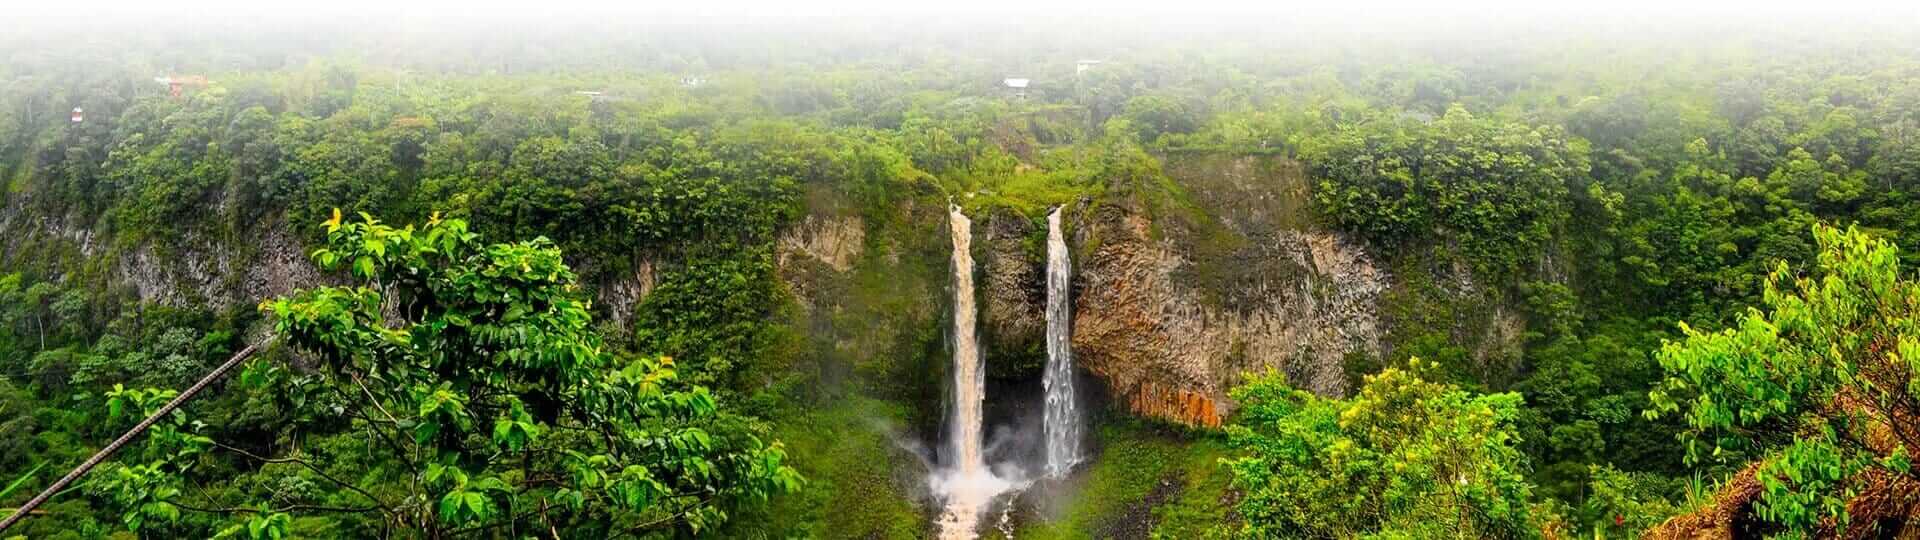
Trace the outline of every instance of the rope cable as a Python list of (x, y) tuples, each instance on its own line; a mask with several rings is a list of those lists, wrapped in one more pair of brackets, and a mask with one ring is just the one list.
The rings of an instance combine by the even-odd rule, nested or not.
[(15, 510), (0, 523), (0, 532), (3, 532), (23, 519), (38, 506), (41, 505), (136, 438), (161, 418), (165, 417), (254, 353), (259, 343), (249, 345), (209, 373), (115, 440), (91, 456), (84, 462)]

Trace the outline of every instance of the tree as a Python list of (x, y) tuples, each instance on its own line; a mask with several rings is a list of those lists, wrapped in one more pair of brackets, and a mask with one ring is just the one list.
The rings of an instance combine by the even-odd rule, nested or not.
[(1176, 98), (1162, 95), (1147, 95), (1134, 98), (1128, 101), (1121, 117), (1129, 122), (1140, 142), (1150, 144), (1160, 139), (1163, 135), (1192, 133), (1198, 129), (1201, 122), (1200, 115)]
[[(323, 268), (348, 270), (353, 285), (314, 288), (262, 304), (282, 336), (308, 360), (292, 363), (254, 362), (240, 379), (283, 417), (268, 444), (224, 443), (202, 434), (205, 426), (179, 417), (163, 422), (139, 460), (106, 476), (131, 528), (179, 521), (181, 512), (246, 517), (233, 525), (258, 538), (325, 516), (328, 535), (367, 536), (398, 529), (429, 538), (486, 530), (562, 530), (593, 537), (705, 530), (723, 521), (735, 505), (798, 489), (801, 479), (787, 463), (780, 443), (763, 444), (743, 420), (723, 413), (707, 389), (680, 385), (671, 357), (633, 358), (610, 352), (590, 329), (591, 316), (559, 251), (548, 240), (486, 245), (459, 220), (432, 219), (421, 229), (391, 227), (364, 216), (360, 223), (343, 223), (338, 212), (325, 225), (328, 243), (313, 256)], [(230, 453), (250, 468), (299, 480), (300, 489), (186, 491), (181, 489), (204, 453)], [(171, 391), (115, 389), (112, 408), (138, 410), (164, 402)]]
[(1562, 129), (1480, 119), (1457, 105), (1431, 124), (1385, 116), (1341, 127), (1329, 134), (1304, 141), (1301, 153), (1319, 182), (1313, 201), (1335, 224), (1358, 233), (1377, 244), (1394, 247), (1421, 240), (1447, 239), (1457, 241), (1468, 260), (1484, 271), (1509, 271), (1528, 261), (1567, 218), (1569, 184), (1588, 174), (1586, 146), (1570, 138)]
[(1761, 463), (1755, 473), (1764, 489), (1754, 511), (1759, 518), (1781, 526), (1788, 537), (1847, 527), (1846, 501), (1868, 484), (1892, 478), (1915, 479), (1909, 463), (1909, 449), (1920, 443), (1920, 425), (1912, 421), (1920, 412), (1920, 373), (1920, 284), (1902, 276), (1896, 247), (1855, 230), (1816, 225), (1812, 231), (1819, 249), (1813, 277), (1795, 277), (1788, 265), (1780, 262), (1766, 279), (1761, 308), (1751, 308), (1729, 327), (1717, 332), (1701, 332), (1682, 324), (1685, 340), (1667, 343), (1657, 356), (1668, 377), (1650, 394), (1654, 407), (1647, 415), (1680, 414), (1689, 428), (1683, 435), (1690, 462), (1723, 461), (1752, 457)]
[(1246, 521), (1234, 534), (1255, 538), (1447, 537), (1470, 538), (1508, 538), (1537, 536), (1530, 517), (1531, 486), (1526, 480), (1527, 459), (1519, 449), (1515, 422), (1522, 402), (1518, 393), (1475, 395), (1451, 386), (1425, 380), (1414, 370), (1432, 366), (1414, 358), (1409, 370), (1390, 369), (1368, 377), (1357, 396), (1343, 400), (1326, 399), (1289, 387), (1278, 373), (1258, 377), (1232, 394), (1242, 406), (1228, 432), (1230, 442), (1242, 455), (1224, 461), (1235, 487), (1245, 493), (1235, 507)]

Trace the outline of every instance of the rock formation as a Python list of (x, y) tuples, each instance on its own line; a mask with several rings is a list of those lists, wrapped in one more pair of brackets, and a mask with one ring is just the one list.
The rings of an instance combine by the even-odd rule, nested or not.
[[(308, 258), (307, 249), (280, 220), (236, 232), (231, 238), (212, 238), (190, 232), (167, 242), (164, 248), (151, 241), (116, 249), (106, 237), (89, 227), (75, 224), (71, 219), (23, 217), (28, 213), (16, 206), (9, 206), (0, 220), (0, 234), (7, 239), (0, 243), (0, 255), (52, 265), (48, 269), (81, 269), (54, 277), (76, 286), (103, 287), (127, 291), (139, 302), (177, 307), (202, 307), (219, 310), (247, 307), (263, 299), (287, 294), (298, 288), (331, 281), (324, 277)], [(65, 256), (79, 259), (59, 263)], [(71, 283), (75, 279), (87, 280), (83, 283)]]
[(1045, 265), (1043, 252), (1029, 249), (1034, 239), (1044, 238), (1045, 228), (1035, 226), (1033, 219), (1002, 208), (990, 214), (978, 235), (982, 244), (978, 249), (984, 274), (979, 292), (982, 311), (982, 339), (987, 348), (989, 373), (995, 377), (1012, 378), (1039, 378), (1045, 359)]
[(1286, 231), (1258, 249), (1270, 252), (1292, 271), (1258, 277), (1240, 285), (1252, 288), (1237, 308), (1208, 301), (1206, 292), (1182, 280), (1194, 263), (1179, 244), (1151, 237), (1152, 220), (1145, 215), (1112, 207), (1100, 210), (1087, 234), (1100, 237), (1100, 245), (1084, 260), (1083, 281), (1075, 312), (1074, 347), (1080, 363), (1102, 378), (1133, 413), (1194, 425), (1217, 426), (1232, 407), (1225, 394), (1248, 374), (1277, 369), (1297, 384), (1323, 395), (1338, 395), (1346, 392), (1343, 360), (1351, 352), (1379, 355), (1382, 342), (1377, 303), (1387, 284), (1386, 276), (1360, 248), (1325, 232)]

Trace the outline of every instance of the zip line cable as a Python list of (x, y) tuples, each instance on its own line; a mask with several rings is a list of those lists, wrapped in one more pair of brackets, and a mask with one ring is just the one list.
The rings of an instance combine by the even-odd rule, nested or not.
[[(159, 419), (168, 415), (210, 384), (252, 355), (260, 343), (255, 343), (249, 345), (175, 397), (121, 436), (91, 456), (84, 462), (15, 510), (0, 523), (0, 532), (3, 532), (23, 519), (32, 511), (102, 462), (141, 434)], [(271, 335), (261, 343), (272, 340)]]

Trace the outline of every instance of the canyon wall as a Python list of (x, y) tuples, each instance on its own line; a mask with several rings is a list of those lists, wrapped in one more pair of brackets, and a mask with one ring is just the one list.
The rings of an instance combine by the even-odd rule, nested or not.
[(145, 242), (123, 245), (75, 219), (31, 215), (17, 203), (0, 210), (0, 253), (10, 262), (8, 268), (40, 272), (70, 285), (119, 291), (141, 303), (180, 307), (201, 307), (219, 310), (249, 308), (263, 299), (286, 294), (298, 288), (329, 282), (309, 260), (306, 249), (282, 221), (268, 222), (230, 238), (216, 238), (190, 233), (167, 243)]
[(1380, 301), (1390, 277), (1367, 251), (1340, 235), (1316, 228), (1307, 210), (1305, 179), (1295, 164), (1272, 157), (1168, 156), (1167, 172), (1192, 198), (1185, 208), (1155, 210), (1134, 205), (1107, 205), (1083, 216), (1076, 237), (1083, 245), (1073, 341), (1079, 362), (1106, 382), (1120, 403), (1136, 414), (1200, 426), (1217, 426), (1234, 408), (1226, 393), (1249, 375), (1277, 370), (1297, 385), (1323, 395), (1342, 395), (1348, 391), (1344, 362), (1352, 353), (1378, 357), (1384, 348)]
[[(1169, 191), (1146, 194), (1121, 190), (1069, 203), (1062, 214), (1074, 260), (1072, 341), (1079, 365), (1102, 382), (1116, 405), (1139, 415), (1199, 426), (1216, 426), (1235, 409), (1227, 393), (1253, 373), (1278, 372), (1300, 387), (1328, 396), (1348, 393), (1354, 358), (1378, 362), (1392, 346), (1391, 297), (1404, 286), (1378, 255), (1318, 223), (1310, 204), (1310, 185), (1297, 162), (1273, 156), (1196, 153), (1162, 155)], [(877, 214), (856, 211), (834, 197), (820, 196), (774, 243), (779, 275), (796, 302), (786, 317), (803, 343), (798, 352), (830, 382), (857, 380), (876, 396), (916, 403), (938, 403), (942, 356), (948, 240), (941, 233), (943, 207), (930, 197), (908, 198)], [(186, 238), (164, 252), (148, 245), (112, 246), (88, 227), (46, 218), (28, 218), (11, 206), (0, 218), (5, 256), (50, 268), (76, 269), (87, 286), (113, 287), (147, 304), (238, 308), (330, 279), (314, 269), (301, 242), (282, 224), (247, 229), (242, 238)], [(980, 328), (990, 378), (1036, 381), (1045, 360), (1044, 214), (1027, 215), (1002, 205), (978, 210), (974, 254), (979, 262)], [(593, 259), (621, 254), (572, 254), (611, 324), (624, 325), (663, 267), (638, 253), (618, 276), (594, 271)], [(1496, 364), (1516, 349), (1525, 325), (1500, 304), (1481, 302), (1491, 316), (1453, 323), (1454, 342), (1474, 344), (1473, 356)], [(1426, 302), (1471, 305), (1483, 295), (1464, 271), (1422, 267), (1407, 270), (1443, 293)]]

